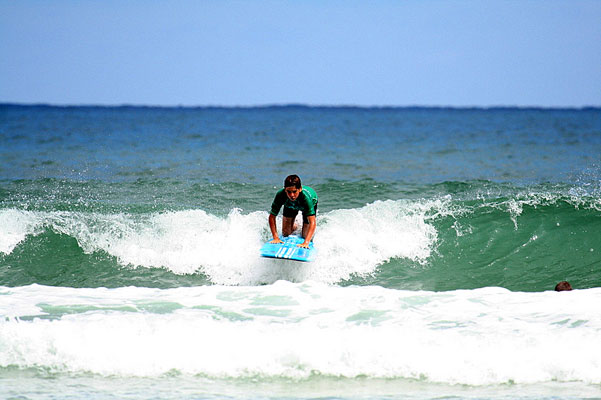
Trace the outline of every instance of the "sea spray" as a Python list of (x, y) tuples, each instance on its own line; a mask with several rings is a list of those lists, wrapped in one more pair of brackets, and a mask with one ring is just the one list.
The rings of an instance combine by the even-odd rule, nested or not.
[[(122, 266), (164, 268), (176, 274), (204, 273), (213, 283), (250, 285), (275, 281), (282, 278), (281, 265), (258, 257), (258, 247), (269, 238), (266, 212), (242, 213), (235, 208), (224, 219), (199, 210), (192, 210), (138, 215), (85, 213), (77, 212), (34, 212), (10, 210), (0, 211), (4, 219), (20, 226), (18, 238), (8, 230), (2, 232), (8, 253), (28, 235), (37, 235), (45, 228), (76, 239), (83, 252), (90, 253), (101, 251), (116, 258)], [(422, 205), (403, 201), (377, 202), (358, 209), (340, 210), (320, 214), (315, 242), (320, 254), (316, 262), (292, 268), (295, 272), (287, 275), (293, 281), (313, 280), (332, 283), (358, 275), (373, 273), (377, 266), (392, 258), (404, 258), (424, 262), (436, 240), (436, 231), (425, 222), (425, 212)]]

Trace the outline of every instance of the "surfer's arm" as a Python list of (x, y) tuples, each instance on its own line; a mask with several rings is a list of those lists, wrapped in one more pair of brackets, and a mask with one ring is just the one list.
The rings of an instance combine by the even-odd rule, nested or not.
[(309, 245), (314, 235), (316, 228), (316, 217), (317, 216), (313, 215), (307, 217), (308, 223), (307, 229), (305, 234), (305, 226), (303, 226), (303, 235), (305, 240), (302, 244), (296, 245), (299, 247), (305, 248), (309, 248)]
[(279, 238), (277, 231), (276, 220), (276, 216), (272, 214), (269, 214), (269, 225), (273, 238), (273, 240), (269, 243), (283, 243)]

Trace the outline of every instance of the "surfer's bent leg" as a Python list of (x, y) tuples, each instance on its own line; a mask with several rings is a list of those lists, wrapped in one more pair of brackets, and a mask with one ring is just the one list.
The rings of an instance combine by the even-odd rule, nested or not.
[(288, 236), (292, 234), (297, 228), (295, 221), (296, 217), (298, 213), (298, 210), (294, 210), (289, 208), (284, 207), (283, 213), (282, 226), (282, 232), (283, 236)]
[(282, 220), (282, 235), (284, 236), (288, 236), (292, 234), (296, 228), (295, 223), (295, 218), (287, 217), (284, 216)]

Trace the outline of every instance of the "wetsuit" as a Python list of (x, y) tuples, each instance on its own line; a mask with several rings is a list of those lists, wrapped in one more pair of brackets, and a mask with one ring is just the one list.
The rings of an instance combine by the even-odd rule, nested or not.
[(286, 217), (295, 218), (300, 210), (303, 214), (303, 222), (308, 224), (308, 216), (315, 216), (317, 211), (318, 198), (316, 192), (311, 188), (307, 186), (303, 186), (301, 192), (295, 201), (290, 200), (286, 194), (285, 189), (280, 189), (276, 194), (272, 204), (270, 213), (274, 216), (278, 214), (282, 206), (284, 206), (283, 215)]

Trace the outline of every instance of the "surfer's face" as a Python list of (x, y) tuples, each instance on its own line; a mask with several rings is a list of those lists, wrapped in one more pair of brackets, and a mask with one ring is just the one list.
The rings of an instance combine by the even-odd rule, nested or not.
[(290, 200), (295, 201), (298, 197), (302, 189), (297, 188), (293, 186), (291, 187), (286, 187), (285, 190), (286, 194)]

